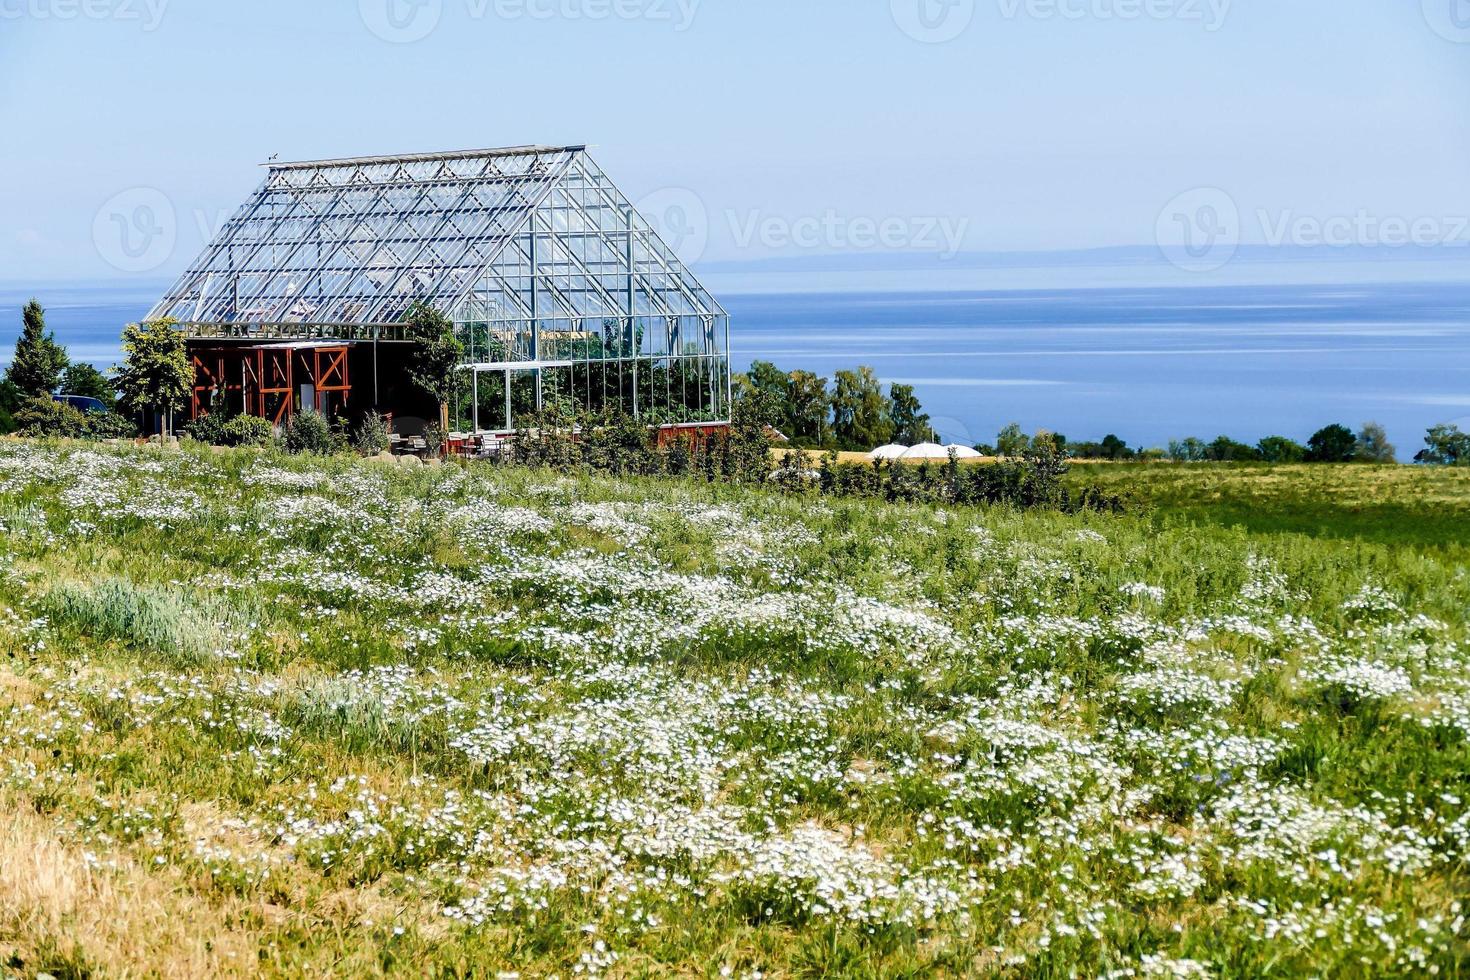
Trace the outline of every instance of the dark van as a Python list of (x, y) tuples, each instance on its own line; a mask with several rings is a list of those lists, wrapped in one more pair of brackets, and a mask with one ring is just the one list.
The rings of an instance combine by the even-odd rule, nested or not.
[(69, 405), (86, 414), (105, 414), (107, 409), (103, 402), (93, 397), (74, 395), (53, 395), (53, 400), (60, 403)]

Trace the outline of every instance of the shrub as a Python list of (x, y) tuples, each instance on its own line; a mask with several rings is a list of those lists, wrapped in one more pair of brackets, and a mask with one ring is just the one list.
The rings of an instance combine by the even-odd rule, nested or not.
[(27, 400), (16, 414), (15, 420), (21, 435), (31, 437), (84, 438), (89, 434), (86, 416), (79, 410), (68, 404), (57, 402), (47, 396)]
[(185, 427), (185, 434), (190, 438), (206, 444), (220, 446), (264, 446), (270, 442), (274, 429), (267, 420), (246, 414), (229, 415), (223, 412), (213, 412), (190, 421)]
[(199, 416), (189, 421), (184, 427), (184, 435), (192, 440), (210, 445), (225, 445), (223, 431), (227, 416), (222, 412), (211, 412), (205, 415)]
[(44, 437), (90, 439), (127, 438), (136, 435), (136, 429), (129, 420), (113, 412), (85, 413), (68, 404), (56, 401), (48, 397), (27, 400), (16, 413), (14, 418), (19, 434), (30, 437)]
[(102, 439), (131, 439), (137, 435), (137, 428), (133, 421), (113, 411), (102, 413), (94, 413), (86, 416), (91, 438)]
[(520, 428), (512, 445), (511, 461), (521, 465), (552, 468), (567, 472), (580, 467), (586, 457), (590, 463), (595, 454), (594, 447), (597, 443), (598, 435), (595, 422), (587, 421), (582, 422), (586, 443), (579, 442), (572, 437), (569, 423), (554, 410), (532, 417), (532, 428)]
[(352, 442), (354, 449), (362, 455), (369, 456), (381, 454), (387, 450), (390, 443), (388, 428), (383, 417), (374, 410), (366, 414), (354, 432)]
[(270, 444), (273, 434), (273, 427), (267, 419), (247, 414), (241, 414), (233, 417), (224, 423), (222, 430), (223, 445), (236, 446), (262, 447)]
[(593, 469), (619, 476), (658, 472), (661, 461), (648, 428), (645, 424), (624, 413), (603, 416), (584, 425), (585, 462)]
[(1019, 503), (1026, 507), (1063, 508), (1068, 504), (1068, 494), (1061, 481), (1069, 469), (1065, 458), (1053, 443), (1040, 441), (1025, 452), (1023, 467), (1022, 494)]
[(328, 421), (318, 412), (309, 408), (296, 413), (285, 428), (284, 439), (284, 446), (287, 452), (294, 454), (309, 453), (327, 455), (334, 451), (334, 440)]
[(692, 464), (691, 439), (681, 436), (672, 440), (663, 450), (663, 471), (671, 475), (681, 476), (689, 474)]

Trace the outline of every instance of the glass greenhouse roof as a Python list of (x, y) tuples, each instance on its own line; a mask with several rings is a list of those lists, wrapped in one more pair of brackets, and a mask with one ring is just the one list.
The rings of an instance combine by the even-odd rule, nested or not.
[(349, 334), (352, 327), (397, 324), (414, 301), (425, 300), (459, 321), (492, 324), (654, 317), (725, 317), (725, 312), (580, 146), (529, 147), (269, 164), (265, 180), (150, 313), (148, 318), (173, 317), (188, 329), (311, 326), (314, 335)]

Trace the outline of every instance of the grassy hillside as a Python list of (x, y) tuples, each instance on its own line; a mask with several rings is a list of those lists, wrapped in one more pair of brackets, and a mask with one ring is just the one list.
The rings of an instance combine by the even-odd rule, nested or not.
[(240, 453), (111, 451), (7, 442), (0, 456), (0, 958), (22, 975), (294, 975), (1111, 976), (1466, 975), (1470, 836), (1470, 576), (1461, 552), (1440, 545), (1464, 514), (1451, 483), (1405, 483), (1379, 493), (1388, 471), (1133, 470), (1156, 504), (1148, 515), (1113, 517), (889, 506), (666, 481), (584, 480), (493, 468), (414, 468)]

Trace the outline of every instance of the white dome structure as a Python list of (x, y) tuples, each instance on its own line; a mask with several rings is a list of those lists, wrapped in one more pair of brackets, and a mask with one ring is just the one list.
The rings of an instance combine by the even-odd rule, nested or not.
[(977, 459), (983, 458), (982, 454), (970, 447), (957, 444), (953, 444), (946, 447), (946, 451), (953, 451), (958, 460)]
[(876, 461), (881, 460), (898, 460), (908, 451), (908, 447), (896, 444), (889, 444), (878, 448), (872, 451), (869, 455), (870, 460)]
[(949, 451), (943, 446), (930, 442), (917, 445), (905, 451), (899, 458), (905, 461), (936, 460), (943, 461), (948, 459)]

